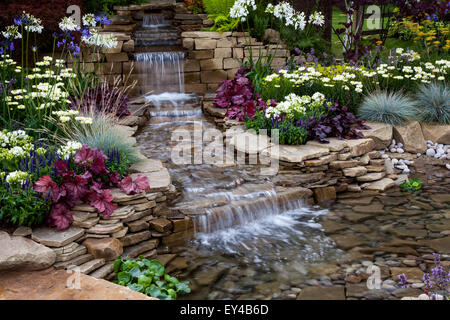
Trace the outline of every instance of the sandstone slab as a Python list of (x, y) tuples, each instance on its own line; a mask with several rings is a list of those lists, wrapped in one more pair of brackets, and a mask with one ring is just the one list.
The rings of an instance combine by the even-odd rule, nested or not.
[(426, 150), (426, 143), (422, 131), (421, 125), (416, 121), (412, 121), (402, 126), (398, 126), (394, 127), (394, 139), (398, 142), (402, 143), (405, 151), (413, 153), (424, 153)]
[(350, 177), (357, 177), (365, 175), (367, 173), (367, 169), (365, 167), (361, 166), (356, 166), (358, 167), (347, 168), (343, 169), (343, 172), (345, 176)]
[(334, 286), (324, 287), (315, 286), (311, 287), (307, 287), (302, 290), (298, 295), (297, 300), (345, 300), (345, 295), (344, 286)]
[(371, 122), (365, 123), (371, 128), (368, 130), (361, 130), (365, 138), (369, 138), (373, 140), (375, 149), (383, 149), (389, 146), (392, 140), (393, 134), (393, 128), (390, 124)]
[(435, 142), (435, 143), (446, 144), (450, 144), (450, 125), (427, 124), (421, 123), (422, 131), (425, 140), (429, 140)]
[(329, 150), (325, 147), (320, 146), (304, 145), (295, 146), (291, 145), (279, 145), (277, 151), (276, 148), (271, 148), (270, 153), (267, 149), (262, 152), (264, 156), (269, 156), (275, 159), (288, 162), (295, 163), (301, 163), (306, 160), (317, 158), (324, 156), (329, 154)]
[(347, 147), (347, 143), (345, 142), (348, 140), (340, 140), (336, 138), (330, 138), (328, 143), (322, 143), (318, 141), (313, 140), (306, 143), (306, 145), (323, 147), (328, 149), (330, 151), (340, 151)]
[(85, 231), (84, 229), (75, 227), (71, 227), (65, 230), (61, 231), (57, 231), (56, 228), (41, 227), (33, 230), (32, 237), (33, 240), (38, 242), (46, 246), (55, 247), (62, 247), (78, 239), (84, 235)]
[(10, 237), (6, 232), (0, 230), (0, 271), (11, 270), (39, 270), (47, 268), (55, 262), (56, 257), (56, 253), (52, 250), (43, 245), (37, 243), (30, 239), (19, 236), (14, 236)]
[(130, 171), (133, 173), (145, 173), (159, 171), (163, 169), (164, 167), (161, 161), (157, 159), (144, 159), (136, 163), (131, 166), (130, 167)]
[(9, 272), (0, 274), (0, 299), (5, 300), (71, 300), (157, 300), (141, 293), (132, 290), (124, 286), (120, 286), (110, 282), (82, 274), (80, 276), (80, 289), (74, 289), (66, 286), (71, 283), (69, 277), (74, 276), (63, 270), (57, 270), (47, 269), (42, 271), (30, 272)]
[(369, 190), (380, 191), (384, 191), (394, 186), (395, 184), (394, 180), (393, 180), (389, 178), (383, 178), (383, 179), (370, 183), (366, 186), (365, 185), (365, 189)]
[(118, 239), (112, 238), (97, 239), (93, 238), (87, 238), (83, 243), (89, 253), (93, 255), (97, 259), (101, 258), (107, 260), (105, 261), (113, 260), (119, 257), (123, 252), (123, 248), (122, 243)]
[(357, 139), (353, 140), (346, 140), (347, 145), (350, 149), (350, 152), (353, 157), (360, 156), (371, 151), (375, 148), (375, 144), (373, 140), (371, 139)]
[[(147, 177), (150, 185), (150, 189), (146, 192), (150, 193), (162, 191), (168, 191), (171, 184), (171, 178), (167, 168), (160, 169), (162, 170), (147, 173), (143, 173), (143, 175)], [(137, 174), (132, 174), (131, 176), (134, 180), (137, 176)]]

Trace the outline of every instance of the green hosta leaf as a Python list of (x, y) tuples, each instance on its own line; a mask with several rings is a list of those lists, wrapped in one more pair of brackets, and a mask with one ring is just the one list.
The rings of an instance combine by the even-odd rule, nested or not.
[(172, 297), (171, 298), (175, 300), (177, 298), (177, 294), (175, 290), (171, 289), (169, 289), (167, 290), (168, 294)]
[(128, 272), (122, 271), (117, 274), (117, 278), (119, 282), (123, 282), (126, 283), (130, 282), (131, 278), (130, 274)]
[(149, 292), (152, 297), (157, 298), (161, 300), (172, 300), (172, 298), (168, 292), (167, 291), (167, 290), (159, 288), (160, 287), (155, 287), (151, 289), (150, 288)]
[(151, 284), (153, 279), (151, 278), (153, 277), (149, 277), (145, 275), (140, 275), (138, 278), (138, 284), (141, 284), (147, 286)]
[(140, 277), (142, 273), (139, 267), (137, 266), (136, 266), (132, 268), (129, 272), (130, 275), (135, 278), (139, 278)]
[(165, 274), (164, 277), (164, 279), (170, 283), (177, 284), (179, 283), (179, 280), (175, 277), (173, 277), (167, 274)]
[(187, 294), (191, 292), (191, 290), (189, 286), (189, 281), (184, 281), (186, 282), (182, 282), (175, 285), (176, 288), (178, 293), (183, 294)]
[(159, 261), (155, 260), (151, 260), (148, 267), (153, 272), (155, 276), (161, 277), (165, 273), (165, 269), (164, 267)]
[(129, 284), (127, 287), (134, 291), (141, 292), (145, 291), (144, 290), (144, 286), (140, 284), (136, 284), (132, 283), (134, 284)]
[(114, 272), (117, 273), (119, 272), (117, 271), (119, 271), (122, 264), (122, 260), (119, 258), (120, 259), (116, 259), (114, 263)]

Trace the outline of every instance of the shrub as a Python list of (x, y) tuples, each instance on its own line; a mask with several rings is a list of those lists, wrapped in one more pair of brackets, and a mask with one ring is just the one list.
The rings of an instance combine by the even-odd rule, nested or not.
[(4, 181), (0, 181), (0, 223), (7, 225), (18, 226), (26, 226), (31, 227), (41, 225), (44, 221), (47, 214), (50, 208), (51, 203), (43, 199), (39, 198), (31, 187), (29, 181), (24, 185), (20, 187), (13, 187)]
[(203, 6), (205, 10), (208, 15), (221, 15), (228, 16), (231, 8), (236, 0), (203, 0)]
[(428, 123), (435, 122), (443, 124), (450, 124), (450, 90), (448, 86), (440, 83), (431, 83), (420, 87), (419, 88), (417, 94), (415, 95), (417, 103), (417, 117), (419, 121), (427, 122)]
[(392, 125), (401, 125), (406, 121), (414, 117), (415, 109), (415, 102), (410, 99), (406, 96), (397, 92), (386, 93), (388, 92), (374, 92), (365, 98), (362, 104), (358, 110), (358, 117), (365, 120), (369, 121), (385, 123)]
[(191, 292), (188, 281), (180, 282), (178, 279), (167, 274), (164, 267), (159, 261), (144, 259), (142, 255), (138, 259), (131, 258), (127, 259), (121, 257), (114, 261), (114, 271), (116, 274), (116, 280), (114, 281), (120, 285), (126, 286), (132, 290), (137, 291), (162, 300), (175, 300), (179, 295), (186, 294)]

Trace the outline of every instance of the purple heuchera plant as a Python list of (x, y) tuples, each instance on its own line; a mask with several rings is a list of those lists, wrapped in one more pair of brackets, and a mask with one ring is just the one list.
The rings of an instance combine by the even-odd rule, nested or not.
[(355, 115), (351, 112), (350, 112), (346, 106), (340, 106), (337, 102), (335, 104), (327, 107), (324, 115), (318, 117), (314, 114), (304, 121), (301, 121), (301, 125), (308, 130), (308, 140), (317, 140), (323, 143), (329, 143), (328, 137), (336, 137), (339, 139), (356, 139), (363, 138), (363, 133), (356, 130), (363, 130), (370, 129), (368, 126), (364, 125), (364, 121), (357, 119)]
[(242, 121), (249, 117), (253, 117), (256, 111), (256, 109), (265, 108), (266, 104), (261, 100), (260, 95), (254, 93), (254, 86), (250, 79), (245, 76), (250, 70), (245, 68), (240, 68), (235, 75), (233, 80), (224, 80), (216, 92), (216, 97), (214, 101), (214, 107), (227, 108), (226, 117), (228, 119), (232, 119)]

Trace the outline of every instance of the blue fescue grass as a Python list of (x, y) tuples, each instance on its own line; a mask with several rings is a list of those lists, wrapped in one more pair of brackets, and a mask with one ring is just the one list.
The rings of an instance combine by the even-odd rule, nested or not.
[(429, 84), (420, 86), (415, 96), (417, 103), (417, 119), (421, 122), (429, 123), (450, 124), (450, 88), (446, 84), (436, 83), (431, 83)]
[(415, 118), (416, 107), (416, 103), (408, 97), (401, 93), (397, 92), (390, 92), (378, 91), (366, 96), (358, 110), (358, 116), (359, 118), (367, 121), (384, 123), (392, 125), (402, 125), (407, 121)]

